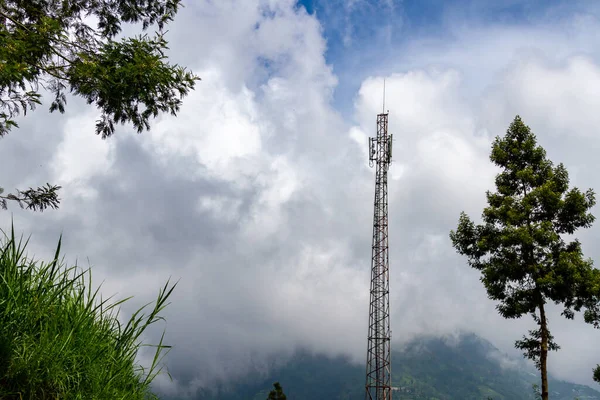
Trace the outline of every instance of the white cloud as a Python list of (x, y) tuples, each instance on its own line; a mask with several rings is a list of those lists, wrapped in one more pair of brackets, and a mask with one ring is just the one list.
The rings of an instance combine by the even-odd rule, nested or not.
[(230, 222), (235, 221), (239, 216), (239, 209), (241, 205), (241, 201), (222, 196), (200, 196), (198, 203), (198, 208), (200, 212), (207, 212), (215, 215), (218, 219)]
[(516, 110), (526, 114), (529, 120), (538, 124), (540, 129), (550, 135), (566, 135), (578, 139), (582, 136), (597, 136), (596, 130), (590, 128), (599, 124), (600, 118), (597, 113), (600, 103), (597, 94), (600, 88), (600, 68), (589, 56), (577, 55), (565, 58), (556, 64), (544, 57), (525, 57), (509, 69), (496, 89), (499, 94), (489, 100), (485, 107), (485, 113), (501, 115)]
[[(241, 87), (238, 92), (233, 92), (223, 85), (224, 78), (217, 68), (194, 71), (204, 79), (199, 84), (201, 90), (193, 91), (186, 100), (185, 107), (177, 117), (164, 117), (144, 139), (144, 144), (151, 153), (156, 154), (166, 167), (174, 158), (190, 156), (195, 159), (202, 168), (186, 171), (191, 176), (202, 176), (206, 174), (219, 179), (243, 184), (245, 176), (255, 174), (260, 166), (255, 163), (262, 151), (261, 128), (259, 124), (254, 95), (247, 87)], [(240, 163), (240, 159), (249, 161)]]
[(115, 146), (109, 141), (94, 140), (90, 133), (95, 131), (95, 119), (99, 116), (94, 112), (87, 112), (84, 114), (75, 116), (67, 119), (62, 140), (54, 156), (50, 167), (55, 177), (54, 182), (64, 187), (64, 191), (68, 197), (80, 195), (85, 197), (89, 196), (96, 197), (98, 192), (85, 183), (88, 177), (107, 173), (112, 165), (111, 154), (111, 147)]

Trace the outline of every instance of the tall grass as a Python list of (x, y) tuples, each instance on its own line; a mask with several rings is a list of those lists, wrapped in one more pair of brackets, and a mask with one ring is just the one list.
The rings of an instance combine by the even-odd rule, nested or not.
[[(121, 324), (117, 319), (120, 305), (131, 298), (109, 303), (110, 299), (103, 300), (98, 290), (92, 291), (91, 270), (82, 271), (78, 266), (65, 267), (63, 261), (59, 260), (62, 236), (58, 243), (54, 258), (48, 263), (34, 261), (26, 256), (25, 251), (28, 241), (16, 240), (13, 227), (9, 234), (4, 234), (0, 241), (0, 399), (107, 399), (149, 399), (158, 398), (150, 391), (150, 383), (161, 370), (159, 364), (170, 347), (163, 344), (164, 332), (154, 354), (152, 365), (147, 370), (136, 364), (136, 357), (141, 346), (140, 336), (148, 326), (162, 319), (158, 314), (169, 304), (165, 303), (176, 285), (166, 284), (159, 292), (156, 302), (147, 304), (134, 313), (126, 324)], [(144, 310), (152, 303), (151, 311), (144, 315)]]

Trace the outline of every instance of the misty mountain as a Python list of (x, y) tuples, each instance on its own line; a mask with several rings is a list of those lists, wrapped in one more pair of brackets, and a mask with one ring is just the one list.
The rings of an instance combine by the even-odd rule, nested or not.
[[(452, 400), (478, 400), (490, 398), (497, 400), (525, 400), (534, 399), (533, 385), (539, 382), (538, 372), (520, 359), (510, 359), (487, 341), (472, 334), (466, 334), (453, 339), (431, 338), (419, 338), (392, 353), (392, 371), (395, 400), (417, 400), (421, 399)], [(288, 363), (272, 370), (268, 375), (260, 374), (249, 375), (245, 382), (222, 384), (196, 394), (194, 400), (265, 400), (273, 382), (280, 381), (289, 400), (318, 400), (325, 399), (348, 400), (362, 400), (364, 395), (365, 366), (350, 363), (348, 359), (342, 357), (334, 358), (299, 351)], [(550, 391), (552, 400), (600, 399), (600, 392), (589, 387), (550, 378)]]

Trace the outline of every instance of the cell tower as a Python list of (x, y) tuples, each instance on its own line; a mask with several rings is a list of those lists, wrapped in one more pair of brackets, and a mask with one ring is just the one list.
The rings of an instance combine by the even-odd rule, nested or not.
[(390, 350), (391, 340), (389, 305), (389, 256), (388, 233), (388, 169), (391, 162), (392, 152), (392, 135), (388, 135), (388, 113), (377, 114), (377, 138), (369, 138), (369, 166), (376, 166), (372, 250), (368, 342), (366, 373), (366, 400), (392, 400), (391, 373), (391, 354)]

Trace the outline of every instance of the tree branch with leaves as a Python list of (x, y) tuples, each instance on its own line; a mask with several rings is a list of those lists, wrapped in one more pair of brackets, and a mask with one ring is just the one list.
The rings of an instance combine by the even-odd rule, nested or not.
[[(43, 0), (0, 0), (0, 138), (19, 126), (15, 119), (21, 114), (25, 115), (42, 103), (42, 91), (48, 92), (53, 99), (49, 107), (50, 112), (65, 112), (68, 93), (81, 97), (99, 109), (100, 115), (94, 131), (104, 139), (114, 134), (116, 125), (130, 123), (138, 133), (150, 129), (150, 119), (164, 112), (175, 116), (180, 110), (182, 100), (194, 87), (199, 78), (185, 68), (169, 62), (166, 52), (168, 48), (164, 28), (171, 21), (181, 6), (181, 0), (73, 0), (65, 1)], [(125, 23), (141, 23), (144, 34), (133, 37), (116, 38)], [(151, 36), (145, 32), (153, 25), (158, 30)], [(97, 20), (96, 26), (89, 25), (90, 18)]]
[(60, 201), (58, 195), (58, 191), (61, 187), (47, 184), (46, 186), (35, 188), (30, 188), (24, 191), (17, 190), (15, 194), (10, 193), (6, 195), (3, 195), (4, 189), (0, 187), (0, 208), (6, 210), (8, 206), (8, 201), (14, 201), (18, 203), (21, 208), (30, 209), (34, 211), (43, 211), (47, 208), (57, 209)]

